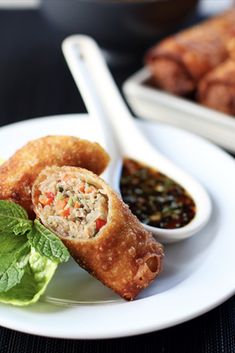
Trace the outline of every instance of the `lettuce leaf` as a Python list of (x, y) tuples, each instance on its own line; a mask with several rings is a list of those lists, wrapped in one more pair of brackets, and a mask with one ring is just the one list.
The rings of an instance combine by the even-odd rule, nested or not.
[(37, 302), (39, 298), (45, 291), (49, 283), (53, 276), (58, 265), (57, 262), (52, 261), (44, 256), (40, 255), (33, 247), (30, 254), (28, 263), (26, 266), (24, 274), (19, 284), (18, 284), (6, 292), (0, 293), (0, 302), (14, 305), (19, 306), (25, 306)]
[(30, 245), (26, 237), (20, 237), (15, 235), (1, 234), (0, 239), (0, 292), (4, 292), (9, 290), (20, 282), (23, 276), (29, 259), (30, 249)]

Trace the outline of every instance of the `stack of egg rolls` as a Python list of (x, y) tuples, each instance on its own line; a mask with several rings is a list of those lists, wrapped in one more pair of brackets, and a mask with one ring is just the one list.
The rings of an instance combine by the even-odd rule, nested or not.
[(162, 41), (148, 52), (146, 58), (146, 63), (151, 70), (154, 82), (157, 86), (171, 93), (182, 96), (190, 96), (194, 94), (200, 103), (223, 112), (234, 115), (235, 85), (235, 25), (235, 7), (228, 11), (191, 28), (181, 32)]
[(198, 98), (199, 102), (206, 106), (217, 110), (231, 115), (235, 115), (235, 61), (229, 59), (210, 72), (203, 78), (199, 84), (198, 91)]

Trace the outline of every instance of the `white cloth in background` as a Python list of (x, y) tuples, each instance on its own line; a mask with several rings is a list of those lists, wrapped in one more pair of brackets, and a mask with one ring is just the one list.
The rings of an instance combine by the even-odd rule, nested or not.
[(199, 5), (199, 9), (202, 13), (207, 15), (214, 14), (221, 12), (227, 9), (233, 5), (231, 4), (235, 4), (234, 0), (201, 0)]

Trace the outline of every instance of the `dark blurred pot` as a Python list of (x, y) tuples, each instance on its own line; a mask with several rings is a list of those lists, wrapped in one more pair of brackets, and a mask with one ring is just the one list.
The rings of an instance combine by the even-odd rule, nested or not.
[(140, 1), (136, 0), (132, 1), (88, 0), (42, 0), (42, 10), (53, 23), (58, 25), (65, 35), (76, 33), (91, 35), (104, 48), (121, 52), (134, 52), (142, 50), (155, 41), (160, 37), (169, 33), (173, 30), (194, 10), (198, 0), (146, 0)]

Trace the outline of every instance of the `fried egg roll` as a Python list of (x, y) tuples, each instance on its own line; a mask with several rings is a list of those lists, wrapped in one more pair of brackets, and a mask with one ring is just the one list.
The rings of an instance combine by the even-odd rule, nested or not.
[(199, 85), (198, 96), (199, 102), (206, 106), (217, 110), (231, 115), (235, 115), (235, 61), (231, 60), (227, 60), (227, 61), (220, 65), (212, 71), (202, 79)]
[(228, 58), (229, 52), (233, 51), (233, 40), (235, 33), (235, 7), (221, 15), (213, 18), (191, 28), (181, 32), (162, 41), (150, 50), (147, 54), (146, 59), (146, 63), (151, 70), (154, 82), (157, 86), (172, 93), (179, 95), (187, 95), (195, 91), (197, 84), (201, 78), (211, 70)]
[(25, 208), (32, 219), (34, 215), (32, 205), (31, 192), (32, 184), (42, 169), (52, 165), (61, 166), (65, 165), (72, 166), (79, 166), (91, 170), (97, 174), (101, 174), (106, 167), (109, 161), (109, 156), (99, 144), (90, 142), (89, 141), (69, 136), (47, 136), (32, 141), (28, 143), (14, 154), (10, 159), (0, 166), (0, 199), (13, 201), (19, 204)]
[(126, 300), (133, 300), (141, 290), (147, 287), (157, 276), (160, 272), (162, 267), (163, 248), (142, 225), (120, 198), (101, 178), (91, 172), (81, 168), (69, 167), (47, 167), (40, 174), (33, 185), (32, 194), (35, 213), (44, 225), (60, 237), (77, 263), (91, 274)]

